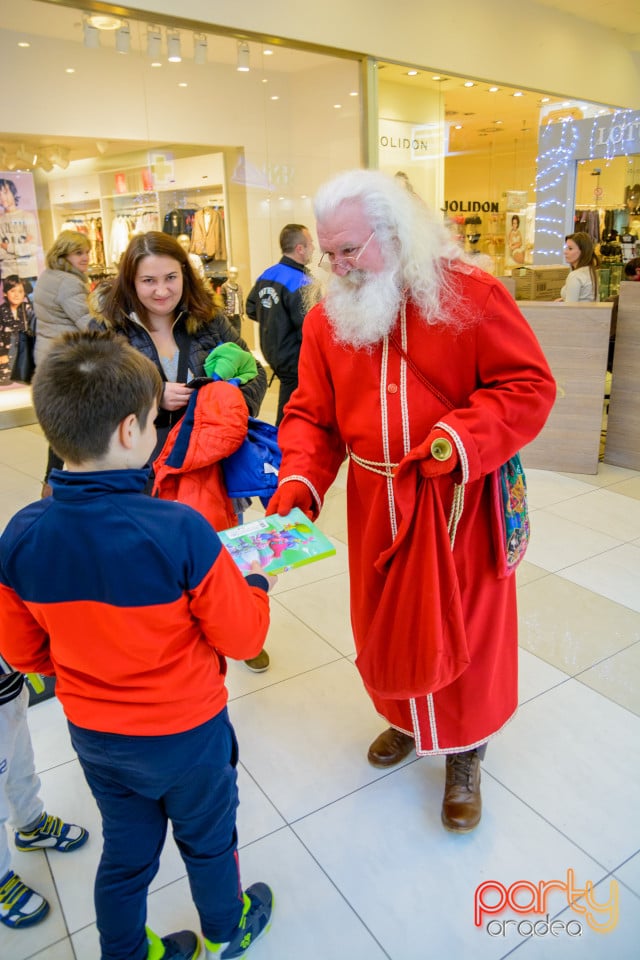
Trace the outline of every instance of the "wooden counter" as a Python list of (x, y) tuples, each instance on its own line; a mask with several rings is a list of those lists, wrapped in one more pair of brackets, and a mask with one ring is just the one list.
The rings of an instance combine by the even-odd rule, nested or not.
[(640, 282), (622, 281), (619, 292), (615, 348), (604, 460), (609, 464), (640, 470)]
[(557, 383), (558, 392), (554, 406), (542, 433), (521, 451), (524, 466), (562, 472), (597, 474), (600, 446), (607, 361), (612, 309), (612, 303), (565, 303), (538, 301), (518, 301), (518, 305), (537, 336)]

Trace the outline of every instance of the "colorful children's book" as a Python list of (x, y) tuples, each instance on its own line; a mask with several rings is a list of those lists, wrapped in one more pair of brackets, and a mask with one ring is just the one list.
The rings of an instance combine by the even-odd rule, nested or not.
[(272, 515), (219, 532), (219, 537), (242, 572), (248, 572), (251, 562), (258, 561), (266, 573), (277, 573), (304, 565), (335, 554), (335, 547), (306, 516), (300, 509), (294, 508), (287, 516)]

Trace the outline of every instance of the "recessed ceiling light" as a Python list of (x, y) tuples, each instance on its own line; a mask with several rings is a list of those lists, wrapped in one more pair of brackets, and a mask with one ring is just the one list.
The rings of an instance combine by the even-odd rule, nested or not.
[(439, 81), (443, 78), (439, 75), (434, 75), (430, 78), (434, 81)]
[(468, 88), (474, 87), (476, 85), (475, 82), (471, 81), (466, 81), (465, 83), (464, 81), (464, 86)]
[(503, 120), (502, 120), (499, 119), (494, 121), (494, 124), (499, 125), (503, 124)]
[(343, 104), (337, 103), (333, 105), (334, 107), (334, 109), (341, 109)]
[(267, 48), (263, 50), (263, 54), (266, 56), (270, 56), (273, 55), (274, 51), (272, 50), (273, 49)]
[(359, 91), (351, 91), (349, 94), (349, 96), (353, 97), (357, 97), (359, 95), (358, 92)]
[(550, 98), (548, 97), (542, 97), (540, 101), (540, 103), (545, 103), (550, 102)]
[(521, 97), (524, 95), (522, 91), (515, 91), (513, 94), (514, 97)]
[(498, 92), (500, 88), (496, 86), (493, 86), (489, 88), (489, 92), (493, 93)]
[(178, 86), (182, 88), (186, 88), (188, 87), (188, 83), (186, 82), (180, 82), (179, 81)]
[(454, 127), (454, 129), (459, 130), (463, 128), (461, 124), (456, 124)]
[(162, 63), (157, 61), (155, 61), (150, 64), (152, 66), (150, 67), (157, 68), (162, 67)]
[(25, 41), (19, 41), (17, 45), (21, 48), (28, 48), (32, 45), (29, 42)]
[(118, 30), (122, 25), (124, 20), (108, 15), (99, 15), (89, 15), (87, 19), (90, 24), (97, 29), (102, 30)]
[(66, 68), (65, 71), (68, 74), (74, 74), (75, 72), (75, 68)]
[(413, 77), (418, 75), (418, 71), (414, 69), (412, 69), (407, 71), (407, 76)]
[(274, 95), (269, 98), (273, 101), (275, 101), (279, 100), (279, 96), (278, 95)]
[(265, 84), (269, 82), (267, 78), (262, 78), (262, 80), (261, 82)]

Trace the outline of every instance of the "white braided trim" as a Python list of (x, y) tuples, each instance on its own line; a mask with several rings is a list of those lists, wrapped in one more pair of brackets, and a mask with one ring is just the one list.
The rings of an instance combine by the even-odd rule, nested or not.
[(322, 508), (322, 501), (314, 485), (305, 477), (301, 475), (292, 475), (280, 480), (278, 486), (280, 487), (288, 481), (299, 481), (305, 484), (312, 494), (316, 503), (319, 513)]

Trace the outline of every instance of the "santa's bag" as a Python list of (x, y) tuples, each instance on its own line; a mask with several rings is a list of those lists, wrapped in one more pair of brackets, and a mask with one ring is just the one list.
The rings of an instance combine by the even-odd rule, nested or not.
[(402, 504), (402, 520), (393, 545), (378, 558), (376, 569), (386, 577), (376, 612), (356, 660), (356, 665), (367, 688), (379, 698), (404, 700), (428, 695), (454, 682), (470, 664), (458, 581), (441, 497), (439, 479), (421, 478), (415, 463), (405, 468), (403, 477), (398, 475), (395, 482), (396, 504)]
[(526, 478), (518, 452), (491, 474), (492, 516), (492, 529), (499, 577), (505, 577), (513, 573), (524, 557), (530, 538), (530, 524), (528, 508)]

